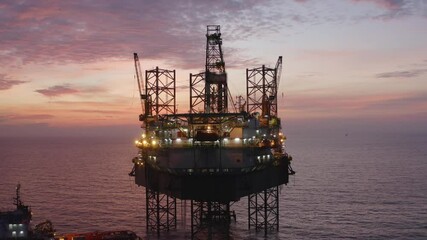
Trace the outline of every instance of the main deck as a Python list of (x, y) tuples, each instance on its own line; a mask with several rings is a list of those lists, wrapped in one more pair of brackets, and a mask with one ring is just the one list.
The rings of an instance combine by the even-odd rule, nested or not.
[(276, 118), (269, 119), (257, 115), (237, 114), (222, 115), (212, 114), (192, 114), (166, 115), (160, 120), (151, 122), (150, 130), (134, 142), (139, 149), (138, 156), (133, 159), (134, 167), (132, 173), (135, 177), (136, 184), (177, 198), (201, 201), (212, 201), (225, 202), (236, 201), (245, 196), (276, 186), (287, 183), (291, 172), (290, 163), (291, 158), (284, 150), (285, 137), (280, 130), (280, 119)]

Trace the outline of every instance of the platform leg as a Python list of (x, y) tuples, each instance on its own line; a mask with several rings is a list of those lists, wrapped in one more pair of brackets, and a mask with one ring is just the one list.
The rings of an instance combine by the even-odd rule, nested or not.
[(159, 236), (162, 231), (168, 231), (172, 229), (176, 228), (177, 223), (176, 206), (176, 198), (166, 195), (150, 189), (146, 187), (146, 218), (147, 232), (155, 232)]
[(253, 226), (257, 232), (264, 231), (264, 235), (267, 235), (269, 231), (279, 231), (279, 195), (278, 186), (270, 188), (258, 193), (248, 195), (248, 226), (249, 230)]

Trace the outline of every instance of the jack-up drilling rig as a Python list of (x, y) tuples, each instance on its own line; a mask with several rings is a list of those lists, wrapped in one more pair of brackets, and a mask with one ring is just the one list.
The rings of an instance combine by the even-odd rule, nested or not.
[(290, 175), (295, 174), (290, 165), (292, 157), (287, 154), (284, 148), (285, 137), (281, 130), (281, 122), (278, 116), (277, 95), (283, 57), (279, 57), (275, 68), (262, 67), (246, 70), (247, 95), (245, 107), (239, 106), (239, 112), (230, 112), (228, 108), (229, 93), (222, 48), (220, 25), (208, 25), (206, 37), (206, 58), (205, 71), (197, 74), (190, 74), (190, 113), (176, 113), (175, 71), (157, 68), (146, 71), (143, 82), (138, 56), (134, 54), (135, 66), (143, 112), (140, 116), (143, 130), (140, 138), (134, 142), (139, 149), (138, 155), (133, 160), (134, 165), (130, 175), (135, 177), (135, 183), (139, 186), (144, 186), (146, 190), (146, 218), (147, 230), (158, 233), (177, 227), (177, 199), (190, 201), (191, 217), (191, 238), (210, 238), (215, 234), (223, 234), (227, 237), (227, 231), (232, 214), (230, 204), (244, 197), (248, 197), (248, 227), (263, 231), (278, 230), (279, 222), (279, 186), (288, 183)]

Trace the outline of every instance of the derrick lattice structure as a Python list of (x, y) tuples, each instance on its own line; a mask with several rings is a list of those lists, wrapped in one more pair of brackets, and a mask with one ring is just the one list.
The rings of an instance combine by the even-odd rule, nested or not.
[(163, 114), (176, 114), (176, 77), (175, 70), (171, 70), (161, 69), (157, 67), (154, 69), (146, 71), (146, 96), (150, 96), (150, 100), (149, 115), (153, 115), (157, 116)]
[(227, 76), (225, 70), (225, 64), (223, 56), (221, 34), (219, 25), (207, 25), (206, 44), (206, 55), (205, 72), (197, 74), (190, 74), (190, 111), (193, 113), (200, 112), (200, 108), (203, 108), (203, 113), (224, 113), (228, 112), (228, 95)]
[(247, 111), (250, 113), (258, 112), (262, 114), (262, 116), (268, 115), (269, 116), (277, 116), (277, 99), (278, 83), (280, 79), (280, 75), (282, 66), (282, 57), (280, 56), (278, 60), (275, 68), (270, 68), (263, 65), (261, 67), (250, 69), (246, 69), (247, 87)]

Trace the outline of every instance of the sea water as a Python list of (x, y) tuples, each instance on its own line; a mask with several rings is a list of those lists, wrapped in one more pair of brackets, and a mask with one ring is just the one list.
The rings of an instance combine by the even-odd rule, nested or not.
[[(267, 239), (427, 239), (427, 135), (358, 134), (332, 134), (324, 136), (294, 134), (288, 136), (287, 150), (294, 158), (292, 165), (297, 174), (290, 178), (289, 184), (280, 188), (280, 227), (279, 232), (268, 235)], [(132, 230), (142, 237), (146, 237), (145, 224), (145, 188), (136, 186), (133, 179), (128, 174), (133, 166), (131, 161), (137, 151), (129, 138), (101, 138), (52, 137), (48, 138), (0, 138), (0, 210), (13, 209), (12, 200), (15, 194), (16, 183), (20, 183), (23, 203), (30, 205), (34, 213), (33, 225), (49, 219), (59, 233), (117, 230)], [(233, 239), (265, 239), (263, 232), (247, 231), (247, 198), (243, 198), (232, 206), (232, 210), (236, 211), (237, 221), (231, 224), (230, 234)], [(160, 239), (186, 239), (190, 238), (189, 217), (189, 206), (187, 206), (187, 225), (183, 225), (183, 218), (178, 217), (178, 230), (161, 235)], [(181, 206), (179, 201), (178, 207), (180, 212)]]

